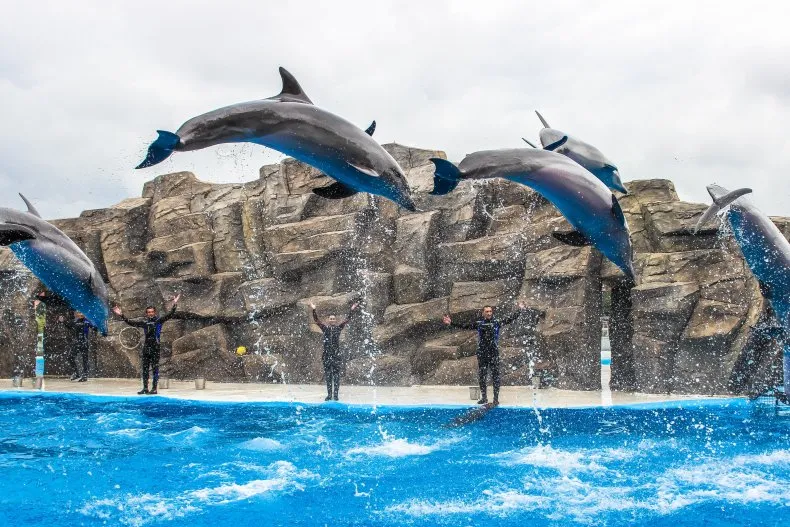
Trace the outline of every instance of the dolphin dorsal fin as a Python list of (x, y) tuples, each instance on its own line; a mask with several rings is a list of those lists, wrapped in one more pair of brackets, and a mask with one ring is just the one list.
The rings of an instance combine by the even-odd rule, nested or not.
[(37, 210), (25, 196), (20, 193), (19, 194), (19, 195), (26, 205), (29, 213), (39, 218), (41, 218), (40, 214)]
[(544, 127), (545, 128), (551, 128), (550, 126), (541, 114), (536, 110), (535, 112), (540, 120)]
[(308, 104), (314, 104), (304, 92), (300, 85), (294, 76), (284, 68), (280, 66), (279, 70), (282, 80), (283, 85), (281, 93), (272, 98), (288, 102), (300, 102)]

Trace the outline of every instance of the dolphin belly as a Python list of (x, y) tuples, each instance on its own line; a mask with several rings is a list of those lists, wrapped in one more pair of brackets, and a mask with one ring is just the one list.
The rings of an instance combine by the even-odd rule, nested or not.
[(370, 176), (354, 169), (347, 161), (336, 152), (318, 145), (311, 144), (291, 134), (273, 134), (255, 139), (255, 143), (277, 150), (299, 161), (309, 165), (317, 169), (348, 187), (361, 192), (388, 196), (384, 194), (388, 189), (380, 178)]
[(52, 244), (25, 241), (12, 244), (9, 247), (18, 259), (50, 290), (69, 302), (72, 308), (85, 314), (86, 318), (105, 333), (106, 331), (107, 308), (103, 300), (99, 298), (93, 293), (91, 285), (91, 276), (84, 276), (85, 272), (81, 270), (82, 262), (76, 261), (69, 254)]

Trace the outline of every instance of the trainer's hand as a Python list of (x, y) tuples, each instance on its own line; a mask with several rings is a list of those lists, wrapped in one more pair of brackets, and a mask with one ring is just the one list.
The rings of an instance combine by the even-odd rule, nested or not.
[(442, 319), (444, 324), (446, 325), (450, 325), (451, 323), (451, 319), (449, 315), (445, 314)]
[(173, 304), (177, 304), (180, 298), (180, 294), (177, 294), (172, 300)]
[(351, 311), (352, 311), (356, 310), (359, 305), (358, 303), (354, 303), (351, 307)]
[[(316, 308), (315, 304), (311, 303), (310, 302), (309, 307), (313, 310), (317, 309)], [(353, 307), (352, 308), (353, 310)]]
[(120, 307), (117, 306), (113, 308), (113, 312), (117, 315), (120, 316), (122, 315), (122, 311)]

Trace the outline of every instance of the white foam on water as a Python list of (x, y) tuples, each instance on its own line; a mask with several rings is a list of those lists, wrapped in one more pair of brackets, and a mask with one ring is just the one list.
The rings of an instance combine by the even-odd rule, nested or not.
[[(690, 460), (682, 465), (670, 468), (655, 476), (646, 471), (622, 479), (599, 478), (589, 463), (581, 462), (581, 452), (564, 452), (548, 447), (534, 447), (502, 455), (502, 459), (557, 468), (557, 477), (525, 478), (521, 488), (487, 489), (473, 499), (439, 501), (416, 499), (385, 508), (384, 514), (403, 514), (411, 516), (482, 514), (493, 516), (507, 516), (520, 513), (538, 513), (550, 520), (575, 522), (589, 524), (604, 523), (611, 512), (641, 513), (651, 516), (663, 516), (694, 505), (706, 502), (752, 504), (767, 503), (779, 506), (790, 506), (790, 484), (774, 474), (777, 465), (790, 466), (790, 450), (779, 450), (753, 455), (743, 455), (730, 459), (711, 458)], [(618, 448), (599, 458), (613, 460), (628, 454)]]
[(146, 428), (123, 428), (125, 429), (114, 430), (106, 432), (107, 435), (114, 435), (128, 437), (133, 438), (137, 438), (141, 436), (145, 432), (150, 429)]
[(283, 444), (276, 440), (264, 437), (258, 437), (239, 444), (242, 449), (268, 452), (281, 450), (285, 448)]
[(107, 523), (116, 523), (132, 527), (141, 527), (147, 524), (171, 520), (184, 517), (188, 514), (200, 510), (188, 503), (170, 499), (157, 495), (145, 493), (140, 495), (129, 495), (114, 499), (100, 499), (87, 503), (77, 511), (86, 516), (97, 518), (103, 520)]
[(449, 445), (453, 441), (440, 441), (433, 444), (427, 444), (413, 443), (403, 439), (395, 439), (387, 438), (383, 443), (375, 445), (351, 448), (346, 453), (346, 457), (364, 456), (379, 457), (400, 458), (412, 456), (422, 456), (427, 455), (444, 448)]
[(790, 466), (790, 450), (776, 450), (760, 454), (741, 455), (729, 460), (722, 460), (714, 458), (699, 460), (691, 464), (669, 470), (658, 479), (658, 492), (669, 510), (678, 503), (685, 505), (711, 500), (745, 504), (750, 503), (770, 503), (790, 506), (790, 486), (788, 482), (775, 476), (774, 471), (778, 466), (785, 467)]
[(191, 513), (201, 511), (204, 507), (219, 506), (270, 494), (305, 490), (305, 483), (318, 477), (307, 470), (299, 470), (289, 461), (278, 461), (267, 467), (266, 479), (256, 479), (242, 483), (231, 482), (209, 487), (187, 491), (172, 495), (146, 493), (139, 495), (126, 495), (109, 498), (104, 497), (86, 503), (77, 511), (84, 515), (109, 522), (136, 527), (184, 517)]
[(197, 426), (193, 426), (187, 429), (167, 434), (163, 434), (164, 437), (172, 441), (177, 441), (181, 443), (189, 443), (193, 442), (201, 436), (209, 432), (211, 430)]
[(441, 501), (414, 500), (385, 509), (385, 513), (394, 514), (403, 514), (411, 516), (478, 514), (500, 517), (505, 517), (520, 513), (539, 513), (544, 517), (555, 521), (572, 520), (579, 523), (595, 523), (602, 513), (626, 510), (637, 510), (644, 507), (639, 501), (629, 496), (628, 490), (610, 487), (601, 487), (572, 478), (563, 476), (525, 485), (523, 489), (486, 490), (481, 493), (481, 497), (468, 501), (457, 500)]
[(526, 447), (519, 450), (495, 454), (491, 457), (498, 459), (500, 463), (507, 466), (520, 465), (529, 465), (553, 469), (564, 474), (581, 471), (592, 472), (603, 472), (608, 470), (606, 463), (625, 461), (634, 457), (634, 453), (628, 450), (612, 448), (606, 449), (590, 449), (566, 450), (555, 448), (550, 445), (538, 445), (531, 447)]

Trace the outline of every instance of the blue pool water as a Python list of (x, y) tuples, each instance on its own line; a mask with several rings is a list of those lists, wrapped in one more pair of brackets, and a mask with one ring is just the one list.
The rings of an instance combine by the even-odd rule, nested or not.
[(481, 421), (458, 428), (444, 427), (463, 410), (451, 408), (350, 407), (338, 405), (206, 403), (173, 401), (162, 398), (129, 399), (45, 394), (31, 395), (7, 393), (0, 394), (0, 525), (182, 525), (186, 526), (303, 525), (486, 525), (509, 526), (562, 525), (786, 525), (790, 514), (790, 420), (758, 411), (740, 399), (670, 406), (540, 410), (499, 408), (490, 412)]

